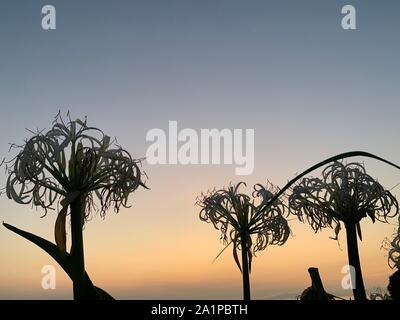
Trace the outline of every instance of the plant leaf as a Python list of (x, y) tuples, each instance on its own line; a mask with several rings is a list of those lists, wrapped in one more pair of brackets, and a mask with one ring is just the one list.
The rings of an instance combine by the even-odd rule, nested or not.
[[(49, 241), (42, 238), (31, 233), (24, 231), (13, 226), (9, 224), (3, 222), (3, 225), (8, 229), (28, 240), (35, 244), (48, 253), (63, 269), (68, 275), (72, 281), (74, 281), (73, 272), (73, 267), (72, 262), (71, 255), (66, 252), (62, 252), (57, 246)], [(113, 299), (111, 295), (99, 288), (94, 286), (90, 278), (85, 271), (85, 285), (88, 289), (90, 296), (87, 298), (91, 299), (95, 299), (108, 300)]]
[(79, 191), (75, 191), (70, 193), (60, 202), (62, 206), (62, 208), (57, 217), (55, 225), (55, 241), (57, 245), (57, 246), (62, 252), (66, 252), (66, 218), (68, 210), (69, 205), (79, 196), (80, 192)]
[(252, 261), (253, 255), (251, 251), (252, 245), (252, 241), (251, 236), (248, 236), (247, 239), (247, 249), (246, 247), (248, 261), (249, 267), (249, 273), (251, 273)]
[(357, 233), (359, 237), (360, 241), (362, 241), (362, 236), (360, 223), (359, 221), (356, 225)]
[(242, 270), (239, 260), (238, 256), (236, 243), (237, 237), (236, 235), (234, 242), (233, 240), (233, 256), (236, 263), (240, 271), (242, 272)]
[(68, 209), (68, 205), (62, 208), (62, 209), (59, 213), (56, 220), (55, 227), (55, 239), (57, 246), (62, 252), (66, 252), (66, 217)]
[(231, 240), (218, 254), (214, 259), (213, 262), (214, 263), (219, 257), (229, 246), (232, 242)]
[(31, 233), (24, 231), (13, 226), (3, 222), (4, 227), (10, 230), (28, 240), (35, 244), (48, 253), (64, 270), (68, 275), (72, 275), (72, 268), (71, 264), (69, 260), (69, 255), (60, 251), (58, 247), (49, 241), (42, 238)]
[[(341, 153), (326, 159), (312, 166), (300, 174), (296, 175), (294, 178), (287, 182), (287, 184), (282, 188), (267, 202), (263, 206), (269, 206), (281, 196), (298, 180), (309, 173), (331, 162), (351, 157), (362, 156), (380, 161), (398, 169), (400, 169), (400, 166), (397, 165), (389, 161), (370, 153), (362, 151), (351, 151), (349, 152)], [(255, 221), (261, 213), (256, 213), (254, 221)], [(250, 226), (255, 223), (253, 221)], [(262, 210), (259, 211), (262, 212)]]

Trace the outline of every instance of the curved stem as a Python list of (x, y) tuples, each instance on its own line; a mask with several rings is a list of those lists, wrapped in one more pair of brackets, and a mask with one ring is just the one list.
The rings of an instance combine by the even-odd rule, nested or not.
[[(266, 203), (264, 205), (258, 213), (256, 213), (255, 218), (262, 214), (263, 210), (268, 207), (281, 196), (298, 180), (307, 174), (331, 162), (351, 157), (359, 156), (363, 156), (365, 157), (374, 159), (385, 163), (397, 169), (400, 169), (400, 166), (397, 165), (389, 161), (370, 153), (362, 151), (352, 151), (350, 152), (342, 153), (324, 160), (314, 165), (292, 179), (278, 192)], [(249, 225), (252, 226), (253, 222)]]
[(354, 300), (367, 300), (362, 274), (357, 240), (357, 236), (356, 225), (349, 222), (346, 226), (346, 233), (347, 243), (348, 257), (349, 265), (353, 267), (355, 272), (354, 277), (351, 272), (353, 289)]
[(242, 262), (242, 266), (243, 286), (243, 300), (248, 301), (249, 301), (251, 297), (250, 290), (249, 266), (248, 255), (247, 242), (246, 238), (247, 239), (246, 235), (242, 233), (241, 236), (241, 244)]

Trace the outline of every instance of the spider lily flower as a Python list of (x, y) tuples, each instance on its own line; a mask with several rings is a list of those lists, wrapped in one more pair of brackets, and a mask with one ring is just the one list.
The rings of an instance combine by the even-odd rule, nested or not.
[[(221, 238), (226, 246), (224, 250), (231, 244), (233, 245), (233, 256), (235, 261), (243, 276), (243, 295), (245, 300), (250, 300), (250, 283), (249, 274), (251, 270), (251, 264), (253, 256), (257, 252), (265, 249), (269, 245), (283, 245), (289, 237), (290, 231), (287, 221), (284, 216), (286, 208), (284, 204), (279, 200), (274, 201), (272, 205), (264, 206), (273, 197), (276, 190), (270, 185), (266, 187), (259, 184), (254, 186), (254, 190), (251, 197), (238, 191), (242, 185), (247, 186), (243, 181), (226, 189), (215, 190), (200, 196), (197, 203), (201, 207), (200, 216), (200, 220), (213, 224), (216, 229), (221, 231)], [(241, 263), (240, 263), (237, 250), (241, 250)]]
[(77, 281), (74, 282), (74, 297), (79, 298), (79, 291), (84, 291), (84, 287), (78, 288), (75, 284), (81, 285), (85, 276), (83, 253), (83, 242), (82, 229), (85, 223), (93, 212), (99, 212), (103, 218), (110, 206), (117, 212), (123, 207), (128, 207), (128, 201), (129, 195), (141, 186), (147, 188), (142, 181), (143, 174), (140, 169), (140, 160), (133, 159), (129, 153), (114, 142), (98, 128), (88, 126), (86, 121), (76, 120), (65, 123), (59, 114), (57, 115), (50, 130), (46, 133), (38, 132), (21, 146), (17, 146), (20, 150), (17, 156), (7, 163), (8, 180), (6, 186), (6, 193), (8, 197), (20, 204), (30, 204), (43, 208), (46, 214), (49, 210), (55, 210), (58, 204), (62, 204), (55, 225), (55, 240), (60, 251), (66, 253), (66, 219), (69, 208), (71, 219), (71, 237), (72, 241), (71, 254), (74, 265), (74, 271)]
[(322, 173), (322, 178), (304, 178), (292, 188), (292, 193), (289, 197), (289, 210), (298, 217), (301, 222), (307, 221), (315, 232), (327, 227), (335, 228), (335, 240), (341, 229), (341, 224), (345, 225), (347, 242), (349, 264), (355, 268), (355, 287), (353, 291), (355, 299), (366, 299), (357, 243), (357, 236), (362, 240), (360, 221), (367, 216), (373, 221), (388, 222), (388, 219), (397, 215), (399, 211), (399, 206), (396, 198), (377, 181), (367, 174), (363, 165), (359, 163), (352, 163), (346, 164), (336, 161), (324, 169)]
[[(393, 270), (396, 266), (400, 271), (400, 225), (399, 225), (397, 229), (397, 231), (394, 235), (394, 237), (391, 241), (387, 239), (386, 240), (386, 248), (388, 251), (388, 263), (389, 265)], [(399, 222), (400, 224), (400, 219), (399, 218)]]

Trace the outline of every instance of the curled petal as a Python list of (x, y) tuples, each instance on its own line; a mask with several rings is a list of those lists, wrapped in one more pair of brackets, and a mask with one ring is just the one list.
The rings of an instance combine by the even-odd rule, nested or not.
[[(141, 186), (145, 187), (142, 179), (144, 174), (140, 168), (141, 160), (133, 159), (128, 152), (116, 144), (98, 128), (88, 126), (86, 119), (65, 122), (58, 114), (51, 129), (47, 132), (38, 131), (21, 146), (12, 145), (20, 150), (16, 157), (7, 163), (8, 180), (6, 186), (6, 192), (8, 197), (21, 204), (31, 204), (44, 208), (46, 214), (49, 209), (55, 210), (55, 205), (72, 193), (77, 192), (86, 198), (85, 220), (87, 220), (92, 211), (98, 208), (94, 203), (97, 199), (100, 205), (98, 210), (103, 218), (108, 208), (113, 207), (117, 213), (121, 207), (128, 207), (128, 196)], [(65, 215), (61, 213), (56, 230), (60, 230)], [(61, 244), (63, 237), (57, 237)], [(59, 236), (60, 231), (56, 231)]]
[[(291, 211), (298, 217), (300, 221), (307, 221), (316, 232), (323, 228), (338, 226), (340, 222), (348, 223), (358, 225), (360, 220), (365, 217), (370, 217), (373, 222), (378, 221), (385, 222), (399, 213), (399, 207), (396, 198), (377, 181), (367, 174), (363, 165), (355, 162), (346, 164), (336, 161), (324, 169), (322, 173), (322, 178), (303, 178), (297, 185), (292, 188), (292, 193), (289, 197), (289, 206)], [(361, 238), (361, 230), (358, 226), (358, 233)], [(340, 229), (337, 229), (336, 238), (338, 233)]]

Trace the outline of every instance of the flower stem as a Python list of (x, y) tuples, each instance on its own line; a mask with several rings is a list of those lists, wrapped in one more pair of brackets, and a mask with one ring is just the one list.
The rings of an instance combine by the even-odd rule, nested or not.
[(86, 291), (85, 280), (84, 253), (83, 242), (82, 217), (84, 208), (84, 204), (82, 196), (78, 196), (71, 204), (71, 237), (72, 239), (71, 254), (73, 269), (73, 273), (74, 277), (73, 282), (73, 295), (75, 300), (81, 300), (87, 297)]
[(248, 254), (247, 241), (247, 237), (246, 235), (242, 233), (241, 237), (241, 244), (242, 262), (242, 266), (243, 286), (243, 300), (248, 301), (250, 300), (250, 289), (249, 268)]
[(348, 223), (344, 226), (346, 226), (346, 232), (348, 253), (348, 257), (349, 265), (354, 267), (355, 274), (354, 275), (355, 279), (352, 278), (353, 290), (354, 300), (367, 300), (363, 279), (358, 248), (358, 242), (357, 238), (356, 225), (352, 223)]

